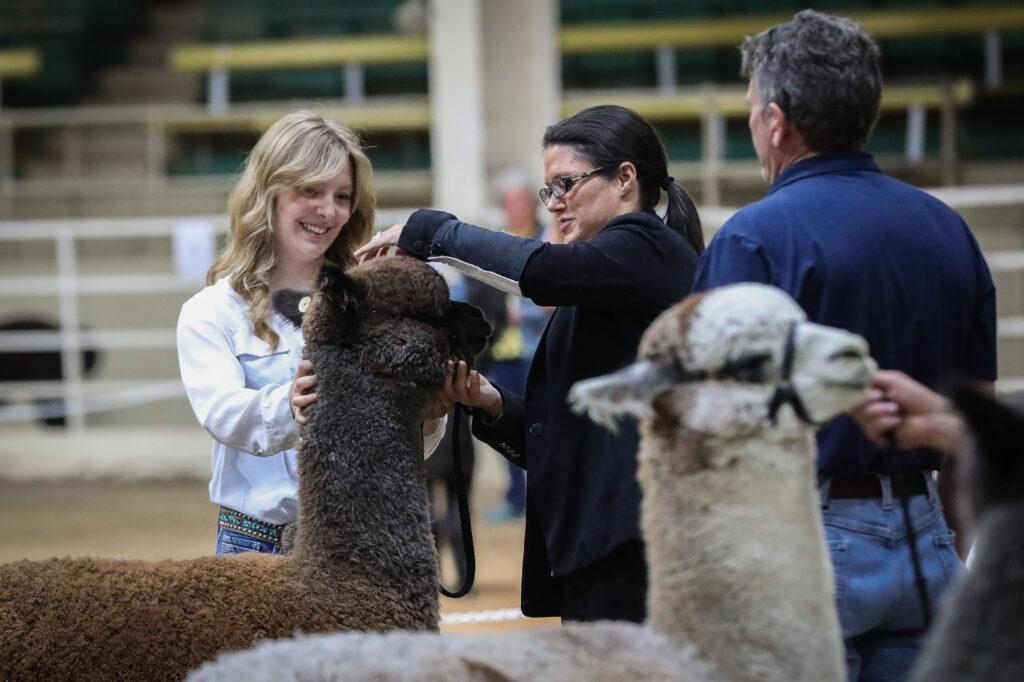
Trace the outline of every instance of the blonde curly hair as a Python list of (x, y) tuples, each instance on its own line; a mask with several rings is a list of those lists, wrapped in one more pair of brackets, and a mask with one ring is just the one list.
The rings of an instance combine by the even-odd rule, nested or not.
[(241, 176), (229, 196), (230, 235), (226, 247), (207, 273), (207, 284), (212, 284), (221, 277), (227, 276), (232, 287), (246, 302), (255, 335), (276, 349), (279, 338), (266, 320), (270, 307), (270, 281), (278, 261), (275, 227), (276, 199), (283, 192), (296, 190), (333, 179), (350, 164), (354, 186), (350, 218), (324, 255), (325, 261), (341, 267), (354, 264), (353, 251), (368, 240), (373, 231), (376, 200), (372, 179), (372, 166), (353, 131), (315, 112), (299, 111), (283, 116), (266, 130), (248, 156)]

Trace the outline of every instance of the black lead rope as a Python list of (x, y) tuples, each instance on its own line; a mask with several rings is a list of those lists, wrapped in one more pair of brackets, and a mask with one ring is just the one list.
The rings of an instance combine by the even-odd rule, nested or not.
[[(927, 631), (930, 627), (932, 620), (932, 615), (930, 601), (917, 547), (917, 535), (912, 522), (909, 507), (909, 499), (906, 486), (904, 485), (906, 472), (893, 466), (893, 455), (897, 449), (895, 434), (891, 431), (884, 434), (888, 447), (882, 449), (883, 467), (890, 478), (890, 482), (896, 483), (900, 490), (899, 497), (909, 545), (911, 558), (923, 621), (922, 631)], [(917, 475), (926, 475), (921, 471)]]
[(453, 592), (448, 591), (444, 586), (440, 584), (440, 591), (442, 595), (452, 598), (460, 598), (466, 595), (472, 588), (475, 577), (475, 553), (473, 543), (467, 488), (462, 463), (461, 443), (462, 435), (461, 431), (463, 406), (457, 403), (453, 412), (452, 441), (453, 475), (459, 511), (460, 524), (464, 547), (465, 569), (463, 583), (457, 591)]

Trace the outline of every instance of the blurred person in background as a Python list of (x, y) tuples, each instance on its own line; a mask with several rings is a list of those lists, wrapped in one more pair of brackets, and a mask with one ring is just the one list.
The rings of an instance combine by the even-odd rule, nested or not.
[[(760, 282), (782, 288), (800, 304), (811, 321), (863, 335), (881, 368), (899, 370), (932, 389), (959, 378), (990, 384), (996, 379), (995, 288), (980, 249), (962, 218), (933, 196), (882, 174), (871, 155), (863, 151), (877, 118), (882, 90), (879, 47), (872, 37), (851, 21), (805, 9), (789, 21), (743, 41), (743, 75), (748, 78), (749, 128), (764, 179), (771, 184), (766, 197), (738, 211), (718, 232), (699, 263), (694, 292), (738, 282)], [(906, 680), (931, 611), (963, 568), (948, 521), (954, 520), (951, 494), (940, 502), (933, 473), (941, 468), (940, 484), (949, 480), (943, 454), (931, 448), (916, 448), (895, 454), (871, 442), (849, 416), (837, 418), (818, 433), (818, 469), (826, 536), (835, 570), (837, 607), (844, 635), (849, 680)], [(928, 601), (918, 600), (908, 529), (895, 498), (906, 497)]]
[[(183, 304), (177, 327), (177, 345), (182, 381), (195, 416), (213, 438), (210, 500), (220, 507), (215, 553), (228, 554), (250, 551), (281, 553), (283, 528), (297, 520), (297, 448), (300, 428), (292, 413), (316, 401), (311, 364), (302, 359), (303, 333), (271, 308), (271, 293), (278, 289), (312, 290), (322, 263), (344, 266), (354, 264), (353, 250), (368, 239), (373, 230), (376, 200), (370, 163), (353, 131), (312, 112), (295, 112), (275, 122), (256, 143), (229, 198), (230, 231), (227, 246), (206, 275), (208, 286)], [(425, 452), (431, 452), (443, 433), (443, 422), (433, 414), (424, 416)]]
[[(355, 254), (362, 259), (384, 255), (394, 248), (414, 257), (443, 256), (484, 269), (538, 305), (556, 307), (536, 351), (522, 397), (459, 363), (447, 385), (449, 400), (473, 407), (473, 434), (528, 472), (521, 610), (528, 616), (561, 616), (563, 621), (620, 620), (642, 622), (646, 612), (647, 573), (639, 522), (640, 490), (635, 476), (638, 435), (636, 422), (627, 421), (614, 433), (571, 411), (565, 397), (574, 382), (615, 371), (634, 361), (641, 334), (656, 316), (687, 293), (703, 243), (699, 217), (690, 197), (668, 174), (665, 148), (653, 127), (631, 110), (616, 106), (591, 107), (548, 128), (542, 141), (546, 185), (539, 191), (542, 202), (555, 218), (566, 243), (558, 244), (473, 226), (439, 210), (418, 210), (404, 226), (394, 226)], [(654, 212), (663, 197), (668, 201), (664, 219)]]
[[(553, 308), (539, 306), (530, 299), (512, 295), (503, 298), (504, 307), (502, 318), (496, 321), (494, 335), (485, 352), (486, 364), (478, 367), (479, 371), (510, 392), (522, 397), (530, 364)], [(505, 233), (531, 239), (545, 239), (547, 231), (537, 217), (538, 198), (526, 175), (516, 170), (510, 170), (500, 176), (496, 184), (505, 219)], [(499, 523), (524, 517), (526, 505), (526, 477), (522, 468), (506, 460), (509, 481), (502, 502), (487, 512), (488, 521)], [(470, 291), (492, 288), (476, 280), (467, 280)]]

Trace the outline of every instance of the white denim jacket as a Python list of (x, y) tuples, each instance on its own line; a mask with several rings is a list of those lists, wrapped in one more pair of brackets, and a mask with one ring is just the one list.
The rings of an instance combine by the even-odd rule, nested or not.
[[(191, 297), (183, 306), (177, 323), (177, 345), (182, 382), (197, 420), (214, 438), (211, 457), (213, 475), (209, 487), (210, 501), (275, 525), (297, 520), (297, 477), (296, 448), (300, 441), (297, 424), (292, 417), (288, 391), (302, 356), (303, 334), (277, 313), (270, 314), (270, 326), (281, 337), (275, 350), (253, 333), (244, 301), (232, 288), (225, 277)], [(444, 433), (444, 423), (424, 443), (425, 456), (433, 452)]]

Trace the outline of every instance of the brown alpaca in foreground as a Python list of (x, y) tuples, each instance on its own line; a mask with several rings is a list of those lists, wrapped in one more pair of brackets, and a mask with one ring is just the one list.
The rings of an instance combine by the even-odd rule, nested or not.
[(476, 308), (450, 302), (444, 280), (427, 265), (408, 259), (383, 259), (342, 272), (326, 268), (304, 323), (305, 350), (318, 375), (318, 401), (311, 414), (299, 455), (300, 523), (294, 554), (287, 557), (253, 554), (155, 562), (60, 558), (43, 561), (22, 561), (0, 566), (0, 680), (130, 679), (135, 680), (176, 680), (220, 652), (247, 648), (260, 639), (342, 630), (437, 630), (439, 578), (423, 483), (421, 414), (442, 383), (450, 357), (469, 359), (483, 347), (490, 329)]

